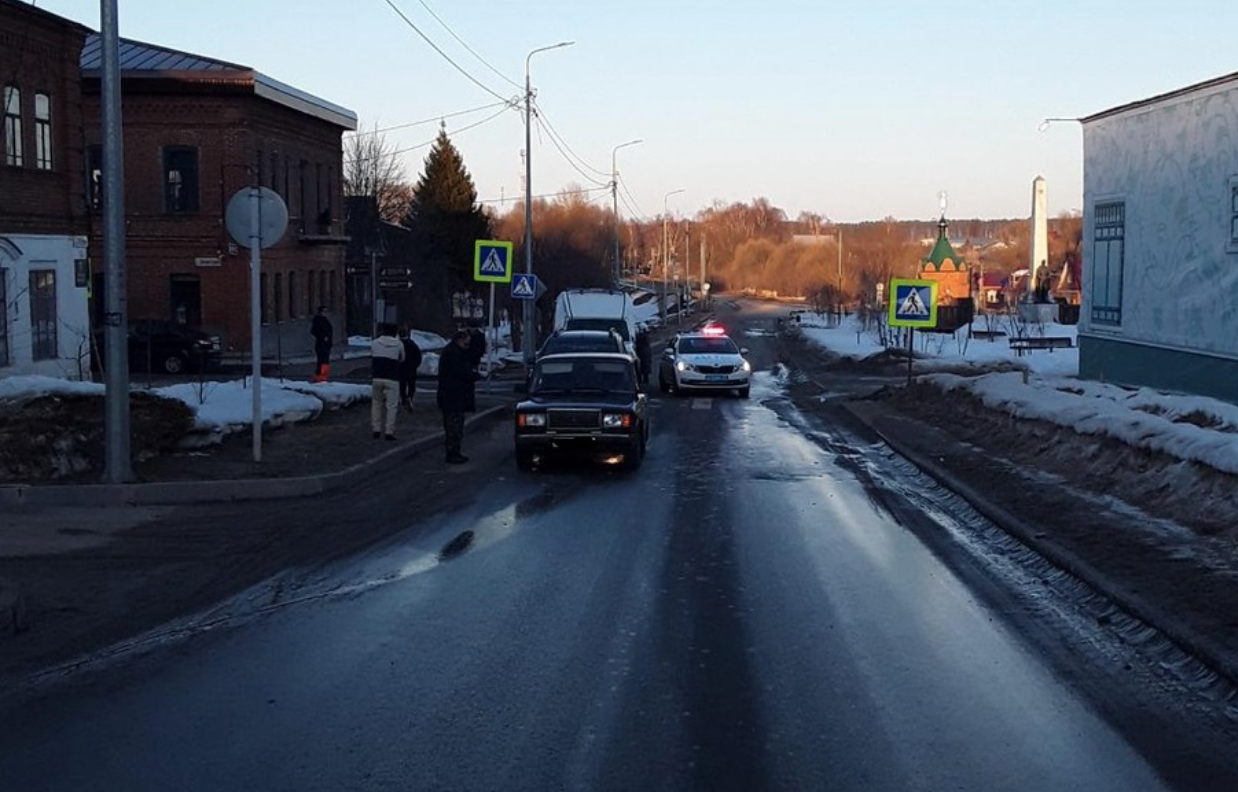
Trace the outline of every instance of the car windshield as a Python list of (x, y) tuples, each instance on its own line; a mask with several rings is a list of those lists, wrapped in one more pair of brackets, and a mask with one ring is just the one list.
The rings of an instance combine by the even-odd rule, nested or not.
[(573, 330), (592, 330), (613, 331), (619, 334), (624, 341), (631, 340), (627, 324), (623, 319), (602, 317), (594, 318), (573, 317), (566, 322), (566, 329)]
[(545, 361), (537, 366), (530, 392), (534, 393), (600, 391), (605, 392), (631, 392), (635, 390), (630, 367), (621, 360), (582, 359)]
[(689, 337), (680, 340), (678, 350), (682, 354), (738, 354), (739, 350), (733, 341), (727, 337)]

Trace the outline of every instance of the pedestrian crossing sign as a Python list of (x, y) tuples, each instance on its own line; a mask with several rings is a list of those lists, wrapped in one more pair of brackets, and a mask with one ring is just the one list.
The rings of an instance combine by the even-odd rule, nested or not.
[(539, 286), (536, 275), (531, 274), (518, 274), (513, 276), (511, 284), (511, 298), (519, 300), (533, 300), (537, 298), (539, 290)]
[(512, 257), (513, 243), (509, 242), (493, 240), (475, 240), (474, 280), (478, 282), (509, 283), (512, 279)]
[(890, 327), (934, 327), (937, 322), (937, 303), (936, 298), (937, 284), (934, 280), (892, 279), (890, 284), (889, 323)]

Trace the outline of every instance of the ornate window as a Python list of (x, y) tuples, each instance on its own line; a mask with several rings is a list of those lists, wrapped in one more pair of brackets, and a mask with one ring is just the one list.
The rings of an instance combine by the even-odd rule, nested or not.
[(53, 170), (53, 145), (51, 107), (51, 99), (47, 93), (38, 92), (34, 94), (35, 106), (35, 167), (42, 170)]
[(10, 365), (8, 317), (7, 292), (7, 280), (9, 271), (0, 267), (0, 368)]
[(1094, 206), (1094, 229), (1091, 271), (1091, 319), (1098, 324), (1121, 325), (1122, 287), (1124, 267), (1125, 202), (1106, 202)]
[(1229, 229), (1227, 247), (1227, 251), (1231, 253), (1238, 253), (1238, 175), (1229, 179), (1228, 211), (1226, 215), (1229, 220)]

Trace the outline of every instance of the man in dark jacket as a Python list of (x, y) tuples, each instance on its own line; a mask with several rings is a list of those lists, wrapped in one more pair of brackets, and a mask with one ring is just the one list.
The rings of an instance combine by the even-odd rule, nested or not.
[(330, 353), (333, 346), (333, 326), (327, 316), (328, 306), (319, 306), (318, 310), (311, 323), (310, 333), (314, 338), (314, 347), (316, 359), (316, 372), (310, 381), (314, 382), (324, 382), (328, 379)]
[(465, 413), (475, 411), (475, 384), (479, 377), (473, 366), (469, 348), (470, 336), (467, 330), (459, 330), (453, 335), (452, 339), (442, 351), (440, 356), (438, 376), (437, 403), (442, 413), (445, 439), (446, 463), (457, 464), (467, 462), (468, 458), (461, 453), (464, 430)]
[(407, 325), (400, 325), (399, 337), (404, 349), (404, 358), (400, 372), (399, 393), (401, 406), (408, 412), (412, 412), (412, 403), (415, 393), (417, 372), (423, 360), (423, 354), (418, 345), (410, 336), (411, 328)]
[(479, 322), (474, 319), (469, 319), (466, 325), (469, 340), (468, 351), (472, 368), (479, 371), (481, 362), (485, 357), (487, 349), (487, 344), (484, 332), (481, 330)]
[(642, 327), (637, 332), (634, 341), (634, 345), (639, 365), (639, 379), (642, 385), (648, 385), (652, 364), (651, 346), (648, 331)]

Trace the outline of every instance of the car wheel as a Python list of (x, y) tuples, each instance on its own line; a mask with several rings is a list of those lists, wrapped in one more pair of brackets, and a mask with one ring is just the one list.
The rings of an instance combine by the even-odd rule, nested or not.
[(739, 389), (738, 393), (740, 398), (744, 399), (748, 399), (750, 396), (750, 386), (746, 386)]
[(183, 373), (187, 367), (187, 363), (184, 357), (178, 354), (170, 354), (162, 360), (161, 368), (165, 374), (175, 375)]
[(524, 449), (516, 449), (516, 464), (518, 469), (526, 471), (532, 470), (534, 466), (535, 455), (532, 450)]

